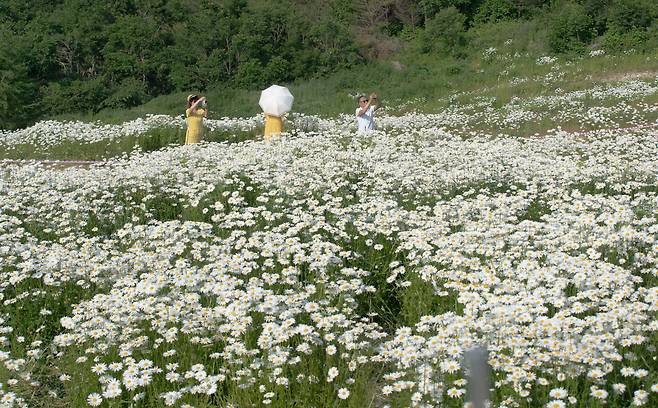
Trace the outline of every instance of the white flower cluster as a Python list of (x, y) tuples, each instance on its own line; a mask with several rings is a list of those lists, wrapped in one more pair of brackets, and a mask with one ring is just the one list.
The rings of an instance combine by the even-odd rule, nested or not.
[(483, 57), (485, 60), (489, 60), (497, 53), (497, 49), (494, 47), (489, 47), (483, 51)]
[(537, 65), (551, 65), (557, 62), (557, 57), (546, 56), (542, 56), (537, 59), (536, 62)]
[(182, 121), (166, 115), (149, 115), (145, 118), (141, 118), (118, 125), (110, 125), (98, 123), (87, 123), (79, 121), (63, 122), (49, 120), (39, 122), (28, 128), (12, 131), (6, 131), (0, 130), (0, 148), (9, 149), (14, 145), (25, 144), (33, 145), (37, 148), (58, 145), (67, 141), (72, 141), (83, 144), (89, 144), (106, 140), (115, 140), (131, 135), (143, 133), (155, 127), (173, 127), (182, 125)]
[[(89, 123), (78, 121), (41, 121), (30, 127), (14, 131), (0, 130), (0, 149), (10, 151), (18, 146), (30, 145), (35, 151), (41, 151), (66, 143), (74, 143), (82, 145), (103, 142), (108, 143), (117, 142), (126, 137), (140, 135), (154, 129), (182, 129), (186, 126), (183, 116), (155, 115), (148, 115), (144, 118), (140, 118), (117, 125), (104, 124), (99, 122)], [(318, 116), (299, 113), (294, 113), (287, 116), (287, 122), (291, 128), (301, 131), (312, 131), (325, 130), (335, 127), (338, 121), (348, 127), (354, 118), (326, 119)], [(229, 131), (233, 132), (250, 131), (263, 126), (264, 120), (262, 115), (256, 115), (249, 118), (234, 118), (224, 117), (220, 119), (205, 119), (204, 124), (208, 131)]]
[[(0, 148), (9, 149), (16, 145), (32, 145), (37, 149), (61, 144), (65, 142), (75, 142), (81, 144), (90, 144), (105, 141), (114, 141), (127, 136), (139, 135), (155, 128), (184, 128), (185, 122), (182, 116), (175, 117), (167, 115), (148, 115), (144, 118), (140, 118), (117, 125), (112, 125), (99, 123), (89, 123), (78, 121), (61, 122), (51, 120), (39, 122), (28, 128), (12, 131), (6, 131), (0, 130)], [(209, 119), (204, 122), (209, 130), (250, 130), (264, 123), (261, 115), (250, 118), (233, 118)]]
[[(489, 128), (509, 131), (541, 121), (550, 121), (557, 126), (561, 123), (570, 123), (582, 128), (616, 127), (622, 124), (640, 125), (656, 119), (658, 111), (655, 105), (643, 102), (643, 98), (658, 94), (658, 81), (650, 82), (632, 80), (610, 85), (598, 85), (588, 89), (578, 91), (564, 92), (557, 90), (555, 94), (524, 99), (516, 96), (500, 108), (494, 108), (496, 100), (492, 98), (480, 98), (476, 102), (465, 105), (452, 105), (438, 113), (429, 114), (412, 111), (400, 116), (381, 115), (376, 122), (381, 129), (396, 130), (420, 128), (430, 131), (437, 128), (442, 128), (465, 135), (470, 135), (484, 125)], [(349, 127), (349, 117), (337, 122), (335, 126), (344, 129)]]
[[(179, 405), (224, 389), (253, 390), (265, 406), (295, 387), (330, 387), (334, 401), (353, 398), (360, 371), (384, 373), (376, 380), (384, 399), (404, 405), (440, 404), (465, 398), (466, 380), (459, 369), (464, 352), (474, 345), (487, 345), (499, 406), (519, 406), (535, 395), (551, 395), (545, 402), (559, 407), (573, 397), (605, 400), (623, 386), (636, 404), (645, 403), (656, 375), (643, 357), (654, 355), (658, 305), (658, 191), (658, 131), (650, 128), (619, 133), (603, 130), (573, 135), (559, 131), (545, 137), (524, 139), (452, 132), (436, 125), (437, 121), (457, 124), (466, 117), (447, 113), (442, 116), (413, 115), (382, 119), (389, 131), (356, 136), (336, 128), (286, 137), (275, 143), (251, 142), (180, 147), (108, 161), (87, 169), (49, 170), (39, 165), (5, 165), (0, 177), (0, 298), (2, 302), (0, 359), (13, 381), (32, 382), (31, 363), (45, 357), (58, 361), (60, 380), (67, 384), (77, 373), (63, 363), (74, 360), (93, 390), (83, 397), (90, 406), (126, 399), (156, 398), (163, 405)], [(406, 313), (371, 306), (390, 295)], [(567, 384), (583, 380), (592, 385), (591, 393), (572, 390)], [(421, 302), (431, 305), (412, 319), (413, 305)], [(32, 307), (34, 318), (22, 320), (14, 318)], [(531, 115), (519, 108), (511, 119)]]

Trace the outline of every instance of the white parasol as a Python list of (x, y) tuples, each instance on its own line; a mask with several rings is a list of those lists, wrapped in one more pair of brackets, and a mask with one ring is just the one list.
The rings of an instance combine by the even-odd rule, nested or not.
[(267, 114), (280, 117), (291, 110), (294, 97), (286, 87), (275, 85), (273, 85), (262, 91), (259, 101), (259, 105), (263, 110)]

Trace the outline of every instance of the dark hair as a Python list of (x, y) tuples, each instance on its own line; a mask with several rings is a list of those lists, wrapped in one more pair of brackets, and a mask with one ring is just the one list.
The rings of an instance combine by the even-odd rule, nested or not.
[(199, 95), (194, 94), (189, 96), (188, 95), (187, 104), (187, 108), (190, 108), (194, 102), (200, 98)]

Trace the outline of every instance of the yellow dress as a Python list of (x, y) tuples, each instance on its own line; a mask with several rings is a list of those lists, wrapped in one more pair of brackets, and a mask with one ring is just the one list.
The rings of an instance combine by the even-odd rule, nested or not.
[(192, 109), (190, 108), (186, 110), (186, 116), (187, 128), (186, 135), (185, 144), (194, 144), (200, 142), (203, 134), (203, 120), (205, 113), (205, 109), (197, 109), (195, 113), (192, 113)]
[(269, 140), (272, 135), (279, 134), (283, 132), (283, 122), (281, 117), (265, 114), (265, 123), (264, 136), (264, 140)]

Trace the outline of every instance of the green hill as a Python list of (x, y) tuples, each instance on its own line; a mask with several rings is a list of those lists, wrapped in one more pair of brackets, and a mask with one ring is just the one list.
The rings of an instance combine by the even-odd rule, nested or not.
[[(551, 54), (575, 61), (593, 51), (621, 56), (618, 67), (597, 66), (595, 62), (582, 68), (595, 77), (612, 70), (642, 71), (655, 66), (655, 51), (658, 47), (658, 4), (650, 0), (372, 0), (360, 2), (341, 0), (285, 0), (274, 2), (259, 0), (198, 1), (166, 0), (93, 2), (81, 0), (0, 3), (0, 129), (20, 128), (40, 119), (81, 117), (114, 121), (146, 113), (180, 113), (184, 96), (193, 91), (208, 94), (215, 115), (253, 115), (259, 89), (271, 83), (290, 83), (297, 98), (295, 109), (310, 113), (335, 114), (353, 106), (349, 96), (361, 91), (378, 91), (390, 101), (424, 97), (430, 102), (414, 108), (434, 109), (438, 99), (459, 92), (490, 92), (503, 77), (523, 76), (544, 69), (533, 62), (538, 58)], [(521, 56), (512, 64), (499, 58), (500, 53)], [(542, 91), (522, 87), (502, 93)], [(574, 86), (588, 75), (575, 72)]]

